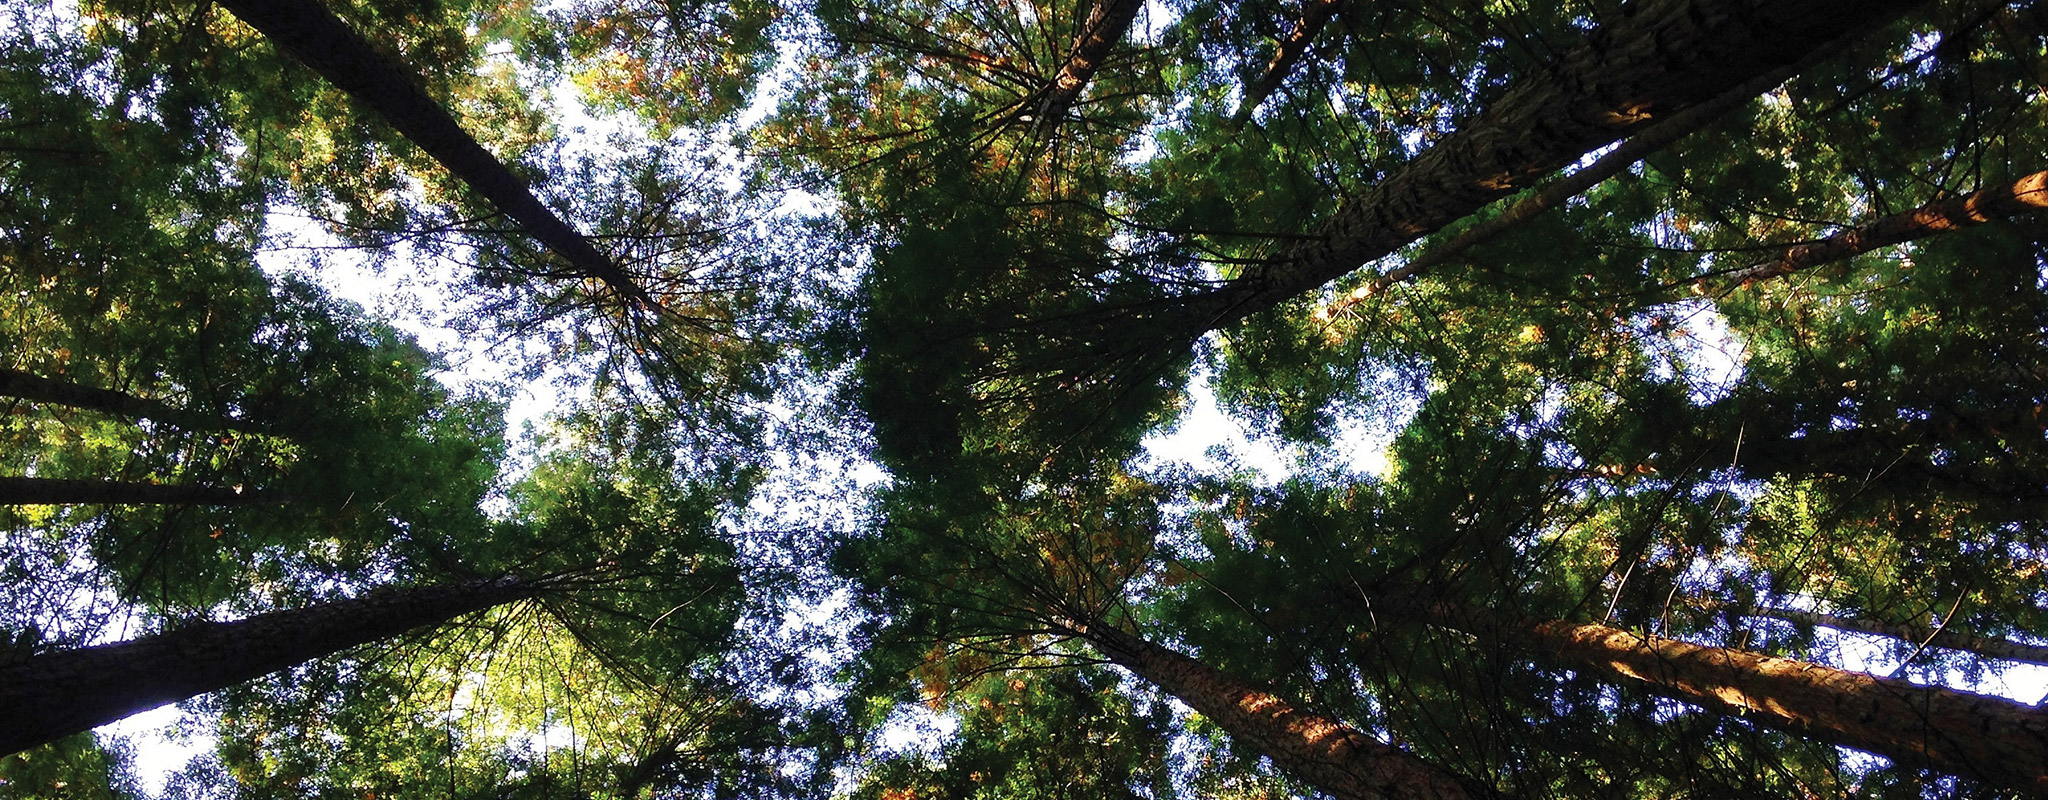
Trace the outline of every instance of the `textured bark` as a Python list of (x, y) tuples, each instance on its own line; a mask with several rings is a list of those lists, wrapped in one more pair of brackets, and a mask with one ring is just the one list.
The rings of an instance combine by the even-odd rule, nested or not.
[(1345, 296), (1334, 310), (1342, 310), (1462, 255), (1470, 249), (1506, 233), (1629, 169), (1631, 166), (1838, 52), (1840, 47), (1815, 48), (1798, 61), (1752, 79), (1710, 101), (1679, 112), (1624, 141), (1586, 167), (1550, 181), (1531, 194), (1519, 200), (1501, 214), (1469, 228), (1441, 244), (1431, 247), (1398, 269), (1391, 270)]
[(42, 654), (0, 668), (0, 754), (16, 752), (163, 705), (226, 687), (355, 646), (445, 622), (462, 615), (535, 595), (544, 583), (502, 578), (450, 585), (377, 590), (360, 597), (222, 623), (199, 623), (168, 632), (119, 643)]
[(584, 277), (598, 279), (629, 302), (652, 308), (652, 298), (608, 257), (542, 203), (528, 185), (474, 139), (447, 110), (428, 95), (405, 69), (378, 54), (374, 47), (316, 0), (219, 0), (221, 5), (269, 39), (272, 43), (363, 104), (448, 169)]
[(1025, 102), (1024, 108), (1034, 115), (1034, 129), (1046, 129), (1058, 125), (1071, 110), (1097, 71), (1117, 44), (1126, 35), (1145, 0), (1097, 0), (1092, 7), (1089, 16), (1075, 42), (1070, 54), (1052, 80)]
[(1260, 76), (1245, 88), (1231, 123), (1232, 128), (1241, 128), (1264, 102), (1277, 91), (1312, 44), (1315, 38), (1340, 9), (1344, 0), (1307, 0), (1301, 17), (1287, 36), (1280, 41), (1274, 56)]
[(1870, 635), (1890, 637), (1918, 644), (1924, 643), (1934, 647), (1967, 651), (1986, 657), (2026, 662), (2048, 666), (2048, 646), (2028, 644), (2007, 639), (1975, 635), (1945, 627), (1939, 628), (1927, 625), (1887, 623), (1873, 620), (1850, 618), (1791, 609), (1764, 608), (1754, 611), (1751, 615), (1777, 619), (1798, 624), (1821, 626)]
[(120, 416), (143, 418), (189, 430), (260, 432), (259, 426), (247, 421), (219, 415), (180, 409), (160, 401), (116, 391), (47, 378), (16, 370), (0, 369), (0, 396), (8, 396), (39, 403), (58, 405)]
[(1627, 685), (1796, 734), (2036, 794), (2048, 794), (2048, 708), (2027, 706), (2005, 699), (1931, 687), (1794, 660), (1694, 644), (1597, 625), (1525, 619), (1439, 603), (1423, 611), (1432, 622), (1532, 651), (1539, 660), (1603, 680)]
[(1967, 195), (1936, 202), (1852, 228), (1820, 240), (1788, 248), (1772, 260), (1730, 273), (1722, 280), (1742, 282), (1767, 279), (1845, 259), (1876, 249), (1950, 231), (2048, 210), (2048, 171), (2030, 174), (2010, 183), (1989, 187)]
[(0, 477), (0, 505), (69, 505), (92, 504), (141, 505), (246, 505), (290, 503), (292, 496), (272, 491), (176, 484), (21, 477)]
[(1652, 0), (1632, 6), (1613, 24), (1600, 29), (1550, 67), (1518, 82), (1494, 105), (1433, 145), (1377, 186), (1344, 204), (1307, 238), (1288, 247), (1225, 286), (1187, 305), (1190, 324), (1214, 329), (1317, 288), (1567, 166), (1583, 156), (1801, 58), (1815, 48), (1885, 23), (1921, 0)]
[(1497, 796), (1488, 790), (1478, 789), (1404, 751), (1382, 743), (1346, 724), (1302, 710), (1281, 698), (1239, 682), (1201, 662), (1099, 622), (1076, 626), (1078, 632), (1112, 661), (1155, 684), (1217, 724), (1235, 740), (1255, 747), (1282, 769), (1340, 800), (1441, 800)]

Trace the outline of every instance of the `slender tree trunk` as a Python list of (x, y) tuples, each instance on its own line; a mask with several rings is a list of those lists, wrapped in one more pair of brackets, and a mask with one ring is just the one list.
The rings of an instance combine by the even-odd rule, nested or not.
[(1233, 129), (1240, 128), (1247, 123), (1259, 107), (1277, 91), (1312, 44), (1314, 39), (1341, 8), (1344, 0), (1306, 0), (1301, 18), (1287, 36), (1280, 41), (1274, 57), (1259, 77), (1246, 87), (1230, 124)]
[(259, 615), (235, 622), (194, 624), (169, 632), (118, 643), (43, 654), (0, 668), (0, 754), (16, 752), (162, 705), (226, 687), (356, 646), (445, 622), (462, 615), (535, 595), (546, 585), (542, 582), (507, 577), (448, 585), (376, 590), (357, 598)]
[(1223, 728), (1234, 740), (1254, 746), (1285, 771), (1342, 800), (1445, 800), (1495, 796), (1490, 791), (1468, 787), (1463, 781), (1402, 750), (1386, 745), (1342, 723), (1301, 710), (1282, 698), (1241, 683), (1199, 661), (1096, 621), (1074, 626), (1077, 632), (1112, 661), (1162, 688)]
[(1849, 229), (1823, 239), (1787, 248), (1773, 259), (1730, 273), (1721, 280), (1742, 283), (1781, 276), (1855, 256), (1872, 250), (1946, 232), (2048, 210), (2048, 171), (2030, 174), (2015, 181), (1986, 188), (1970, 194), (1933, 203)]
[(1763, 608), (1754, 611), (1751, 615), (1772, 618), (1798, 624), (1829, 627), (1869, 635), (1890, 637), (1918, 644), (1925, 643), (1929, 646), (1968, 651), (1985, 657), (2024, 662), (2048, 666), (2048, 646), (2028, 644), (2001, 638), (1980, 636), (1944, 627), (1939, 629), (1929, 625), (1899, 624), (1863, 619), (1850, 618), (1791, 609)]
[(36, 402), (99, 412), (118, 416), (143, 418), (189, 430), (260, 432), (260, 427), (246, 420), (239, 420), (220, 415), (177, 408), (166, 403), (113, 390), (91, 387), (11, 369), (0, 369), (0, 395)]
[(1639, 687), (1660, 695), (1792, 733), (2036, 794), (2048, 793), (2048, 708), (2032, 707), (1999, 698), (1927, 686), (1799, 661), (1699, 645), (1592, 624), (1533, 620), (1445, 604), (1422, 607), (1415, 608), (1431, 622), (1532, 651), (1540, 661), (1615, 683)]
[(1144, 4), (1144, 0), (1096, 0), (1070, 54), (1052, 79), (1039, 91), (1025, 101), (1024, 112), (1034, 114), (1033, 130), (1047, 130), (1061, 123), (1074, 106), (1092, 78), (1118, 42), (1123, 39)]
[(1816, 48), (1796, 62), (1756, 77), (1706, 102), (1669, 117), (1625, 141), (1584, 168), (1552, 180), (1507, 208), (1504, 212), (1428, 249), (1401, 267), (1389, 271), (1344, 297), (1335, 310), (1341, 310), (1463, 255), (1467, 250), (1509, 232), (1629, 169), (1633, 165), (1837, 53), (1840, 46)]
[(474, 139), (447, 110), (427, 94), (406, 69), (379, 55), (376, 48), (316, 0), (220, 0), (220, 4), (282, 49), (374, 112), (457, 176), (583, 276), (600, 280), (629, 304), (653, 307), (653, 300), (635, 281), (539, 200), (528, 185)]
[(0, 477), (0, 505), (72, 505), (89, 504), (154, 505), (161, 504), (214, 506), (276, 504), (291, 502), (292, 496), (268, 490), (242, 490), (236, 488), (135, 482), (19, 477)]
[(1214, 329), (1313, 290), (1559, 170), (1592, 151), (1622, 139), (1766, 73), (1795, 62), (1815, 48), (1865, 31), (1894, 18), (1921, 0), (1652, 0), (1628, 6), (1616, 23), (1601, 28), (1551, 66), (1521, 80), (1493, 106), (1436, 143), (1385, 180), (1342, 206), (1308, 238), (1289, 246), (1235, 280), (1187, 305), (1187, 324)]

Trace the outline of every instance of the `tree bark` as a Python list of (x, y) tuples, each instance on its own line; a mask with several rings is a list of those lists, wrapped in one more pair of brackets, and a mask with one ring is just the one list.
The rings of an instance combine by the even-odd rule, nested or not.
[(222, 623), (201, 623), (129, 641), (38, 655), (0, 668), (0, 713), (8, 723), (0, 726), (0, 754), (17, 752), (169, 703), (219, 689), (359, 645), (451, 620), (459, 616), (535, 595), (546, 585), (542, 582), (508, 577), (448, 585), (379, 589), (358, 597)]
[(2003, 699), (1885, 678), (1799, 661), (1695, 644), (1597, 625), (1527, 619), (1446, 604), (1417, 608), (1430, 622), (1531, 651), (1539, 660), (1609, 682), (1638, 687), (1660, 695), (1806, 737), (1882, 755), (1894, 761), (1979, 779), (2034, 794), (2048, 794), (2048, 710)]
[(1096, 621), (1075, 625), (1075, 631), (1113, 661), (1156, 685), (1216, 723), (1238, 741), (1253, 745), (1282, 769), (1340, 800), (1445, 800), (1497, 796), (1488, 790), (1471, 788), (1455, 776), (1339, 722), (1299, 709), (1284, 699), (1239, 682), (1194, 659)]
[(214, 506), (276, 504), (291, 502), (291, 495), (265, 490), (243, 490), (238, 488), (135, 482), (21, 477), (0, 477), (0, 505), (70, 505), (93, 504), (138, 505), (210, 505)]
[(1724, 281), (1744, 283), (1776, 277), (1845, 259), (1876, 249), (1941, 233), (2048, 210), (2048, 170), (1962, 196), (1940, 201), (1864, 224), (1819, 240), (1787, 248), (1773, 259), (1722, 276)]
[(316, 0), (220, 0), (220, 4), (277, 46), (383, 118), (390, 125), (457, 176), (583, 276), (600, 280), (627, 302), (653, 308), (653, 299), (606, 255), (539, 201), (528, 185), (474, 139), (447, 110), (426, 93), (405, 69), (380, 55), (374, 47)]
[(57, 405), (120, 416), (143, 418), (189, 430), (228, 431), (259, 433), (262, 429), (253, 423), (220, 415), (177, 408), (164, 402), (113, 390), (87, 386), (10, 369), (0, 369), (0, 395), (18, 398), (32, 402)]
[(1233, 129), (1242, 128), (1261, 105), (1279, 89), (1316, 37), (1342, 6), (1344, 0), (1307, 0), (1301, 17), (1285, 39), (1280, 40), (1276, 53), (1260, 76), (1246, 87), (1230, 124)]
[(1050, 82), (1023, 103), (1024, 112), (1035, 115), (1032, 121), (1034, 130), (1048, 130), (1062, 122), (1117, 43), (1123, 39), (1144, 4), (1144, 0), (1096, 0), (1070, 54)]
[(1918, 644), (1925, 643), (1930, 646), (1971, 652), (1981, 656), (2036, 664), (2048, 666), (2048, 646), (2028, 644), (2003, 638), (1979, 636), (1945, 627), (1938, 629), (1930, 625), (1900, 624), (1838, 616), (1790, 609), (1760, 608), (1750, 614), (1799, 624), (1829, 627), (1857, 633), (1894, 638)]
[(1345, 203), (1307, 238), (1292, 244), (1219, 289), (1189, 300), (1186, 324), (1217, 328), (1311, 291), (1569, 165), (1581, 157), (1798, 59), (1817, 47), (1856, 34), (1893, 19), (1921, 0), (1654, 0), (1628, 7), (1621, 19), (1590, 34), (1584, 43), (1544, 70), (1523, 79), (1490, 108), (1433, 145), (1372, 189)]

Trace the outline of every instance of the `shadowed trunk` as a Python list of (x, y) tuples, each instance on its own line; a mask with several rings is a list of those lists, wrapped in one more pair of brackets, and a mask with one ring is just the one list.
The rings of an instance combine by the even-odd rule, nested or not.
[(1322, 286), (1554, 173), (1592, 151), (1615, 142), (1804, 57), (1816, 48), (1890, 21), (1920, 0), (1807, 0), (1761, 3), (1744, 0), (1654, 0), (1630, 6), (1613, 24), (1601, 28), (1551, 66), (1517, 81), (1497, 103), (1437, 142), (1379, 184), (1340, 207), (1306, 239), (1288, 246), (1227, 285), (1189, 302), (1184, 323), (1204, 330), (1220, 327)]
[(452, 585), (378, 589), (358, 598), (269, 613), (234, 622), (193, 624), (169, 632), (118, 643), (43, 654), (0, 667), (0, 705), (8, 724), (0, 727), (0, 754), (16, 752), (173, 702), (214, 691), (345, 649), (451, 620), (459, 616), (535, 595), (545, 586), (542, 582), (507, 577)]
[(427, 94), (407, 70), (381, 56), (371, 44), (316, 0), (220, 0), (220, 4), (283, 50), (370, 109), (517, 223), (531, 236), (565, 260), (580, 275), (599, 280), (630, 304), (653, 308), (651, 297), (612, 261), (541, 202), (526, 183), (475, 140), (446, 109)]
[(1933, 687), (1805, 662), (1701, 645), (1598, 625), (1528, 619), (1449, 604), (1391, 604), (1386, 605), (1420, 612), (1429, 622), (1529, 651), (1537, 660), (1613, 683), (1630, 686), (1813, 739), (1875, 753), (1897, 761), (1982, 780), (2036, 794), (2048, 793), (2048, 709), (2027, 706), (2005, 699)]
[(1282, 39), (1274, 56), (1260, 76), (1245, 89), (1230, 125), (1233, 129), (1242, 127), (1263, 103), (1277, 91), (1312, 44), (1315, 38), (1336, 14), (1344, 0), (1307, 0), (1301, 17), (1286, 38)]
[(99, 412), (117, 416), (143, 418), (189, 430), (230, 431), (249, 433), (261, 432), (260, 425), (220, 415), (177, 408), (163, 402), (108, 389), (87, 386), (9, 369), (0, 369), (0, 395), (35, 402)]
[(1980, 636), (1946, 627), (1938, 628), (1927, 625), (1890, 623), (1873, 620), (1850, 618), (1791, 609), (1763, 608), (1751, 612), (1751, 616), (1767, 617), (1797, 624), (1828, 627), (1850, 632), (1894, 638), (1918, 644), (1969, 652), (1986, 657), (2038, 664), (2048, 666), (2048, 646), (2028, 644), (2001, 638)]
[(0, 477), (0, 505), (72, 505), (95, 504), (138, 505), (251, 505), (288, 503), (293, 499), (290, 495), (266, 490), (243, 490), (239, 488), (115, 481), (16, 477)]
[(1076, 632), (1114, 662), (1156, 685), (1217, 724), (1235, 740), (1253, 746), (1283, 770), (1342, 800), (1447, 800), (1496, 796), (1487, 790), (1471, 788), (1455, 776), (1339, 722), (1299, 709), (1284, 699), (1239, 682), (1201, 662), (1097, 621), (1074, 625)]

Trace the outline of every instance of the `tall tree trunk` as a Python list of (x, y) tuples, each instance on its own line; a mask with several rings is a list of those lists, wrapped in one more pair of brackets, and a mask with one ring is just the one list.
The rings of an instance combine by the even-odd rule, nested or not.
[(1048, 130), (1063, 121), (1116, 44), (1123, 39), (1144, 4), (1144, 0), (1096, 0), (1067, 58), (1053, 78), (1041, 89), (1023, 102), (1022, 112), (1034, 115), (1033, 130)]
[(1730, 282), (1745, 282), (1771, 278), (1849, 258), (1876, 249), (1950, 231), (2048, 210), (2048, 170), (1965, 195), (1935, 202), (1858, 226), (1819, 240), (1787, 248), (1771, 260), (1729, 273), (1721, 279)]
[(1285, 771), (1342, 800), (1450, 800), (1494, 796), (1489, 790), (1468, 787), (1463, 781), (1402, 750), (1386, 745), (1343, 723), (1301, 710), (1282, 698), (1241, 683), (1199, 661), (1097, 621), (1075, 624), (1073, 629), (1114, 662), (1163, 689), (1220, 726), (1236, 740), (1254, 746)]
[(22, 477), (0, 477), (0, 505), (70, 505), (93, 504), (142, 505), (210, 505), (214, 506), (276, 504), (291, 502), (292, 496), (273, 491), (176, 484)]
[(0, 369), (0, 395), (36, 402), (99, 412), (118, 416), (143, 418), (189, 430), (260, 432), (260, 427), (250, 422), (220, 415), (177, 408), (164, 402), (113, 390), (87, 386), (10, 369)]
[(1766, 617), (1799, 624), (1829, 627), (1857, 633), (1894, 638), (1914, 643), (1949, 649), (1968, 651), (1986, 657), (2025, 662), (2048, 666), (2048, 646), (2028, 644), (2001, 638), (1980, 636), (1944, 627), (1938, 628), (1929, 625), (1901, 624), (1837, 616), (1791, 609), (1762, 608), (1751, 612), (1752, 616)]
[(1230, 124), (1233, 129), (1241, 128), (1264, 102), (1277, 91), (1312, 44), (1314, 39), (1335, 15), (1343, 4), (1343, 0), (1306, 0), (1302, 15), (1288, 35), (1280, 41), (1274, 56), (1260, 76), (1245, 88)]
[(1926, 686), (1794, 660), (1696, 644), (1597, 625), (1527, 619), (1448, 604), (1413, 607), (1431, 622), (1532, 652), (1540, 660), (1607, 681), (1630, 686), (1796, 734), (2036, 794), (2048, 793), (2048, 708), (2026, 706), (2006, 699)]
[(447, 110), (426, 93), (407, 70), (378, 54), (376, 48), (316, 0), (220, 0), (220, 4), (276, 45), (383, 118), (389, 124), (447, 168), (583, 276), (600, 280), (631, 306), (656, 307), (651, 297), (627, 274), (539, 200), (528, 185), (474, 139)]
[(1801, 58), (1815, 48), (1886, 23), (1921, 0), (1652, 0), (1628, 6), (1618, 21), (1589, 34), (1585, 42), (1545, 69), (1525, 77), (1494, 105), (1433, 145), (1379, 184), (1343, 205), (1308, 237), (1289, 246), (1224, 286), (1186, 303), (1184, 324), (1207, 329), (1223, 326), (1317, 288), (1554, 173), (1585, 155)]
[(545, 587), (545, 582), (507, 577), (447, 585), (378, 589), (358, 598), (263, 614), (235, 622), (194, 624), (169, 632), (118, 643), (43, 654), (0, 667), (0, 712), (8, 723), (0, 726), (0, 754), (16, 752), (162, 705), (226, 687), (356, 646), (451, 620), (455, 617), (535, 595)]

